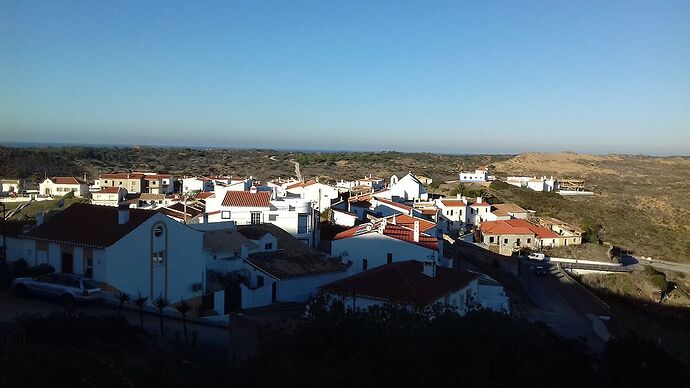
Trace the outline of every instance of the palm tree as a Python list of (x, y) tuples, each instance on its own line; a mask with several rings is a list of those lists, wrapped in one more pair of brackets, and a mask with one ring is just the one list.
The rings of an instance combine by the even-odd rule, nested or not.
[(148, 297), (142, 297), (141, 293), (139, 291), (138, 296), (138, 298), (133, 301), (137, 306), (139, 310), (140, 324), (141, 330), (144, 327), (143, 322), (144, 307), (148, 299)]
[(119, 293), (118, 291), (118, 298), (119, 302), (117, 315), (121, 317), (121, 312), (124, 304), (130, 301), (130, 297), (129, 294), (120, 291)]
[(185, 301), (181, 299), (179, 300), (181, 301), (174, 306), (176, 310), (180, 313), (182, 317), (183, 329), (186, 343), (190, 342), (189, 341), (186, 323), (186, 316), (188, 312), (192, 309), (192, 306)]
[(165, 335), (164, 330), (163, 317), (163, 313), (164, 309), (170, 305), (170, 301), (165, 297), (160, 294), (159, 295), (159, 296), (153, 299), (152, 302), (153, 305), (158, 311), (159, 316), (160, 320), (160, 327), (161, 335), (163, 336)]

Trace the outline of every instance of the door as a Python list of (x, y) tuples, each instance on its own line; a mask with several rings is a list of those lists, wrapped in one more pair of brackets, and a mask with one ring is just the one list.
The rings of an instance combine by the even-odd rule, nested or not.
[(70, 253), (62, 253), (61, 258), (61, 264), (60, 268), (62, 273), (69, 273), (69, 274), (73, 273), (73, 269), (74, 265), (73, 260), (73, 255)]
[(277, 282), (273, 282), (272, 285), (272, 302), (276, 302), (277, 300)]

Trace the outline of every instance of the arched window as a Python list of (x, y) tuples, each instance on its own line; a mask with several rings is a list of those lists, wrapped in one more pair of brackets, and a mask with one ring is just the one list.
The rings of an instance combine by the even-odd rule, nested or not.
[(159, 237), (162, 235), (163, 231), (163, 227), (162, 225), (158, 225), (154, 227), (153, 233), (155, 237)]

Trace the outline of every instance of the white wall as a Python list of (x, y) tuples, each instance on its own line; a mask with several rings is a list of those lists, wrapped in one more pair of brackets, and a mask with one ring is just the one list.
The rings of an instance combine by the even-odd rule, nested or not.
[(387, 264), (387, 253), (393, 253), (393, 262), (397, 262), (411, 260), (426, 260), (431, 254), (438, 259), (438, 252), (418, 245), (402, 241), (374, 232), (352, 237), (332, 241), (331, 246), (331, 256), (342, 256), (347, 251), (347, 256), (342, 259), (353, 261), (352, 270), (353, 273), (358, 273), (362, 271), (362, 259), (367, 259), (368, 263), (368, 270), (383, 265)]
[(337, 225), (346, 226), (350, 226), (348, 227), (354, 226), (358, 218), (357, 214), (351, 214), (340, 211), (333, 211), (333, 222)]
[(334, 272), (322, 274), (285, 279), (278, 282), (277, 291), (277, 299), (282, 302), (306, 302), (311, 296), (316, 295), (318, 288), (324, 285), (341, 279), (350, 275), (346, 270), (341, 272)]

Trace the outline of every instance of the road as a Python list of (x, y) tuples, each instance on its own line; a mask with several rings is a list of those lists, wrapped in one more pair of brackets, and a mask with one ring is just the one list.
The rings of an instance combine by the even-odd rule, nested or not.
[(289, 161), (295, 164), (295, 173), (298, 180), (299, 181), (303, 181), (302, 174), (301, 176), (300, 166), (299, 162), (291, 160)]
[[(536, 263), (525, 261), (521, 263), (521, 272), (520, 279), (537, 308), (528, 315), (529, 320), (544, 322), (557, 333), (567, 338), (584, 338), (591, 350), (598, 352), (603, 350), (605, 342), (594, 329), (592, 319), (597, 319), (580, 307), (570, 294), (565, 292), (565, 287), (571, 287), (564, 275), (556, 266), (545, 263)], [(546, 271), (546, 275), (542, 276), (535, 275), (534, 267), (543, 266)]]
[(686, 274), (690, 274), (690, 264), (677, 263), (658, 260), (648, 260), (629, 255), (621, 256), (621, 260), (624, 265), (638, 266), (639, 265), (649, 265), (660, 270), (664, 270), (677, 272)]

